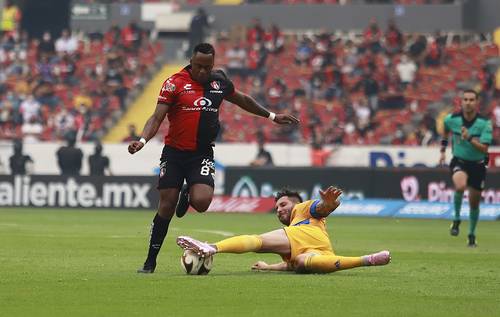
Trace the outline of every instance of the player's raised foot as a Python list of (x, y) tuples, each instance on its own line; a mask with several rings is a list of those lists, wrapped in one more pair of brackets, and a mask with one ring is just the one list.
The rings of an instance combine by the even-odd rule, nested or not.
[(459, 234), (459, 228), (461, 221), (459, 220), (454, 220), (450, 228), (450, 234), (453, 236), (458, 236)]
[(476, 239), (475, 235), (471, 234), (469, 234), (468, 237), (468, 247), (474, 248), (477, 247), (476, 240)]
[(154, 273), (156, 265), (156, 263), (144, 263), (143, 267), (137, 270), (137, 273), (143, 273), (147, 274), (150, 273)]
[(177, 217), (181, 218), (185, 215), (189, 207), (189, 188), (187, 184), (184, 184), (180, 192), (178, 201), (176, 207), (175, 212)]
[(179, 236), (177, 239), (177, 244), (182, 248), (185, 250), (190, 250), (200, 255), (212, 255), (216, 253), (216, 249), (212, 246), (207, 243), (205, 243), (187, 236)]
[(388, 264), (391, 260), (391, 256), (389, 251), (385, 250), (373, 254), (367, 255), (367, 258), (370, 265), (375, 266), (384, 265)]

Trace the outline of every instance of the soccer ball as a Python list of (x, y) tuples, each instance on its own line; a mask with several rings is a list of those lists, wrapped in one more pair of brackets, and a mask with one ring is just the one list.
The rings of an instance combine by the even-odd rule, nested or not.
[(213, 255), (203, 257), (190, 250), (185, 250), (181, 257), (181, 265), (186, 274), (193, 275), (204, 275), (208, 274), (212, 267), (213, 263)]

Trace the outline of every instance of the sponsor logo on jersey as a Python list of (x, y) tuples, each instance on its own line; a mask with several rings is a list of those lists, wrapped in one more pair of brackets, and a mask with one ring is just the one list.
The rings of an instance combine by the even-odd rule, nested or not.
[(196, 99), (193, 104), (197, 107), (210, 107), (212, 105), (212, 101), (209, 99), (205, 97), (201, 97), (197, 99)]
[(181, 91), (180, 94), (194, 94), (195, 92), (196, 91), (192, 90), (192, 84), (190, 83), (188, 83), (183, 86), (184, 90)]
[(210, 84), (211, 87), (216, 90), (220, 90), (220, 82), (218, 81), (212, 81)]
[(213, 104), (211, 100), (205, 97), (200, 97), (194, 101), (192, 106), (183, 106), (182, 110), (187, 111), (201, 111), (214, 112), (218, 112), (218, 108), (211, 108), (212, 104)]

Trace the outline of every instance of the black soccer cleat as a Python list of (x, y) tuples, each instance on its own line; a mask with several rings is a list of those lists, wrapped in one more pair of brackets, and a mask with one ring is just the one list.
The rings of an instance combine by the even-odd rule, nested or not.
[(469, 234), (468, 237), (468, 247), (474, 248), (477, 247), (476, 240), (476, 239), (475, 235), (471, 234)]
[(152, 263), (144, 263), (143, 267), (137, 270), (137, 273), (142, 273), (149, 274), (154, 273), (156, 265), (156, 263), (150, 264)]
[(458, 236), (459, 234), (459, 228), (461, 221), (459, 220), (454, 220), (451, 227), (450, 228), (450, 234), (453, 236)]
[(177, 217), (179, 218), (183, 217), (186, 213), (189, 207), (189, 188), (187, 184), (184, 184), (179, 195), (179, 198), (176, 207), (175, 212)]

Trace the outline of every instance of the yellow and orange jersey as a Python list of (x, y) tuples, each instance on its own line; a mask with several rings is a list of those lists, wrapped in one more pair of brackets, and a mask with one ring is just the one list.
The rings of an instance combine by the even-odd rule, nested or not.
[(290, 225), (284, 228), (290, 243), (291, 252), (290, 255), (282, 256), (283, 260), (292, 264), (298, 254), (311, 253), (325, 255), (333, 255), (334, 253), (326, 228), (326, 218), (319, 216), (316, 212), (316, 207), (320, 200), (310, 200), (296, 205), (295, 206), (292, 211)]
[(290, 225), (288, 226), (292, 226), (309, 225), (318, 227), (326, 233), (326, 218), (319, 216), (316, 212), (316, 207), (321, 200), (310, 200), (302, 203), (296, 204), (293, 209), (291, 214)]

